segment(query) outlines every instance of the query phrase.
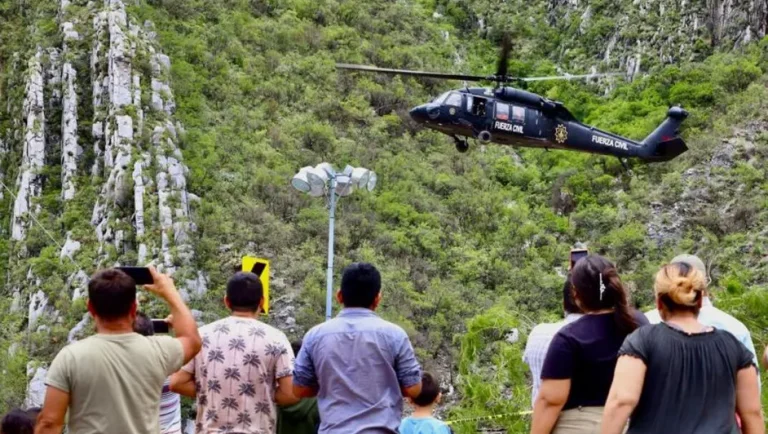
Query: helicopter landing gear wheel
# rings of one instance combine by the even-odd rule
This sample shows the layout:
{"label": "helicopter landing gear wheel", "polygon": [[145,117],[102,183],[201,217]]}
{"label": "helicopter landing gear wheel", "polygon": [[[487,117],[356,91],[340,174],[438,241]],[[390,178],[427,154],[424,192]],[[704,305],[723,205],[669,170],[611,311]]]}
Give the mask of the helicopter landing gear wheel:
{"label": "helicopter landing gear wheel", "polygon": [[455,145],[458,152],[463,153],[467,152],[469,150],[469,146],[468,142],[465,138],[463,139],[458,137],[454,137]]}
{"label": "helicopter landing gear wheel", "polygon": [[492,136],[490,132],[486,130],[482,130],[484,131],[480,131],[477,135],[478,140],[483,143],[487,143],[491,141]]}

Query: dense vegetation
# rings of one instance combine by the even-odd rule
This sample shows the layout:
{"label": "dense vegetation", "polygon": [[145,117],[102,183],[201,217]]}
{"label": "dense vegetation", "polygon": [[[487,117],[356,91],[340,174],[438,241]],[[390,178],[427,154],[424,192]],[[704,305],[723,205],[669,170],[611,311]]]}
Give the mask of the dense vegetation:
{"label": "dense vegetation", "polygon": [[[529,89],[563,101],[580,120],[634,138],[642,138],[662,120],[669,104],[682,103],[692,114],[684,130],[691,151],[673,163],[653,166],[636,165],[629,175],[616,160],[576,153],[476,146],[467,154],[457,154],[448,138],[416,127],[407,117],[407,109],[459,83],[336,72],[333,63],[341,61],[423,69],[491,72],[495,66],[496,45],[506,25],[515,37],[519,57],[510,64],[513,74],[552,74],[565,65],[574,74],[591,65],[595,45],[605,42],[607,22],[596,18],[578,43],[565,39],[572,34],[546,24],[546,2],[534,2],[529,9],[501,5],[495,21],[480,27],[477,18],[488,14],[488,4],[455,1],[155,0],[133,4],[131,12],[138,22],[152,21],[163,49],[172,58],[172,87],[179,105],[177,115],[187,130],[181,139],[185,161],[190,170],[189,190],[203,199],[195,208],[197,265],[211,277],[211,291],[193,306],[209,313],[223,313],[219,302],[224,282],[244,253],[272,258],[274,310],[281,311],[281,301],[298,304],[297,321],[303,330],[323,319],[327,214],[324,202],[294,192],[288,181],[300,167],[326,161],[370,168],[379,174],[379,187],[371,194],[359,192],[340,201],[336,233],[337,271],[352,261],[365,260],[378,265],[385,278],[383,315],[407,328],[427,369],[438,371],[457,388],[448,419],[513,413],[529,409],[527,370],[520,360],[527,331],[538,322],[556,319],[560,313],[559,296],[570,246],[581,241],[617,262],[638,306],[650,306],[652,277],[659,265],[680,251],[696,251],[714,264],[713,286],[724,289],[716,301],[750,325],[758,347],[768,343],[765,286],[768,270],[762,259],[768,252],[768,237],[760,230],[768,218],[765,157],[768,137],[759,135],[751,155],[731,167],[713,167],[705,179],[683,176],[689,168],[706,168],[722,142],[747,121],[764,122],[768,60],[765,44],[758,41],[733,52],[719,52],[706,43],[699,44],[695,56],[681,63],[650,62],[651,72],[634,80],[596,83],[554,82],[535,84]],[[719,192],[693,198],[699,208],[674,210],[684,221],[677,237],[659,241],[648,236],[654,203],[671,210],[696,182],[715,182]],[[520,433],[528,421],[523,415],[457,425],[460,434],[481,427],[497,427]],[[520,340],[506,339],[517,328]]]}

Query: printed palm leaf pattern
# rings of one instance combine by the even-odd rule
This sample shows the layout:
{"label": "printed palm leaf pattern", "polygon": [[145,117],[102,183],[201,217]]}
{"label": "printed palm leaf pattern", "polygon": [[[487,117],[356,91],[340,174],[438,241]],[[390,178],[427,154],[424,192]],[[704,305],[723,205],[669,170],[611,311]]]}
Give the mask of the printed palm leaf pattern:
{"label": "printed palm leaf pattern", "polygon": [[239,409],[239,404],[236,398],[229,397],[227,398],[223,398],[220,408],[230,410],[228,409],[237,410]]}
{"label": "printed palm leaf pattern", "polygon": [[270,343],[265,346],[265,351],[267,355],[277,358],[288,353],[287,348],[276,341],[275,343]]}
{"label": "printed palm leaf pattern", "polygon": [[210,337],[208,335],[204,335],[202,339],[202,346],[204,349],[208,349],[211,343]]}
{"label": "printed palm leaf pattern", "polygon": [[214,363],[218,362],[220,363],[224,361],[224,355],[222,350],[217,348],[217,349],[209,351],[208,356],[208,362],[212,362]]}
{"label": "printed palm leaf pattern", "polygon": [[244,411],[237,414],[237,424],[239,425],[243,425],[246,427],[250,427],[251,423],[252,425],[252,420],[250,414],[246,411]]}
{"label": "printed palm leaf pattern", "polygon": [[231,331],[230,330],[228,325],[224,323],[220,324],[217,324],[214,328],[214,332],[218,334],[227,334]]}
{"label": "printed palm leaf pattern", "polygon": [[229,344],[229,350],[237,352],[240,351],[240,352],[244,351],[246,346],[245,341],[243,338],[238,336],[238,337],[230,339]]}
{"label": "printed palm leaf pattern", "polygon": [[257,402],[254,408],[257,414],[263,413],[264,414],[270,414],[271,410],[271,407],[269,403],[265,401]]}
{"label": "printed palm leaf pattern", "polygon": [[243,357],[243,364],[246,366],[252,367],[250,366],[256,367],[260,366],[261,362],[259,355],[255,352],[250,352],[252,353],[245,354]]}
{"label": "printed palm leaf pattern", "polygon": [[196,432],[202,432],[203,430],[203,426],[202,422],[197,422],[195,426],[196,428]]}
{"label": "printed palm leaf pattern", "polygon": [[270,383],[270,379],[271,377],[268,372],[264,372],[259,375],[259,383],[262,384],[268,384]]}
{"label": "printed palm leaf pattern", "polygon": [[220,394],[222,389],[222,387],[219,381],[215,379],[210,379],[212,380],[208,380],[208,385],[207,383],[208,389],[209,391],[215,393]]}
{"label": "printed palm leaf pattern", "polygon": [[225,371],[224,375],[225,379],[229,380],[233,380],[240,381],[241,377],[241,375],[239,369],[235,367],[231,367],[233,368],[226,368]]}
{"label": "printed palm leaf pattern", "polygon": [[251,336],[258,337],[262,337],[262,338],[266,336],[266,332],[263,327],[253,326],[249,328],[248,335]]}
{"label": "printed palm leaf pattern", "polygon": [[219,422],[218,421],[218,415],[215,409],[207,409],[205,417],[206,421],[212,421],[215,423]]}
{"label": "printed palm leaf pattern", "polygon": [[199,394],[197,399],[198,401],[198,406],[200,407],[204,407],[208,405],[208,399],[207,394],[201,393],[203,394]]}
{"label": "printed palm leaf pattern", "polygon": [[234,424],[230,423],[226,424],[221,427],[221,432],[224,433],[233,433],[235,429],[235,428]]}
{"label": "printed palm leaf pattern", "polygon": [[250,383],[244,383],[240,384],[239,389],[239,395],[242,396],[244,395],[248,397],[253,398],[254,397],[256,393],[256,389],[254,384],[249,382]]}

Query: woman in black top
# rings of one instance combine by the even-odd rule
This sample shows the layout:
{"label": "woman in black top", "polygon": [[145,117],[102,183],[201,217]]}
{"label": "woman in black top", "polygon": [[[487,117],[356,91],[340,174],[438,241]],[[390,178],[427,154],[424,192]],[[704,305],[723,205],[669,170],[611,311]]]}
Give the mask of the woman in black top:
{"label": "woman in black top", "polygon": [[739,432],[734,412],[738,413],[742,421],[744,434],[765,434],[756,371],[751,353],[731,333],[702,325],[697,318],[706,284],[704,274],[684,262],[664,266],[657,274],[655,283],[656,303],[664,322],[637,330],[628,337],[622,346],[603,420],[602,434],[619,434],[630,418],[628,434],[650,434],[672,432],[683,434],[734,434]]}
{"label": "woman in black top", "polygon": [[598,432],[604,406],[612,381],[619,349],[625,338],[640,325],[649,324],[644,315],[629,308],[626,291],[614,265],[601,256],[591,255],[577,262],[571,274],[574,299],[585,315],[581,318],[563,327],[555,336],[550,344],[541,375],[542,383],[534,408],[531,434],[590,434]]}

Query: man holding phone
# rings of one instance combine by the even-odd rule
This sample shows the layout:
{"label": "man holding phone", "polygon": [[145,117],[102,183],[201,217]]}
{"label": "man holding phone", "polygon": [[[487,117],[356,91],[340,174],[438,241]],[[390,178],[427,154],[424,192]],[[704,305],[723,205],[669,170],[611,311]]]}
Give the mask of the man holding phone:
{"label": "man holding phone", "polygon": [[126,433],[131,434],[158,432],[160,391],[166,378],[195,356],[201,348],[201,341],[194,318],[182,299],[170,277],[150,268],[146,269],[154,282],[143,287],[163,299],[169,306],[176,337],[164,336],[145,337],[133,332],[133,326],[137,310],[135,280],[123,271],[116,269],[102,270],[93,275],[88,285],[88,309],[95,321],[97,334],[63,348],[51,364],[46,381],[47,389],[43,407],[34,434],[61,434],[68,409],[68,430],[70,434]]}

